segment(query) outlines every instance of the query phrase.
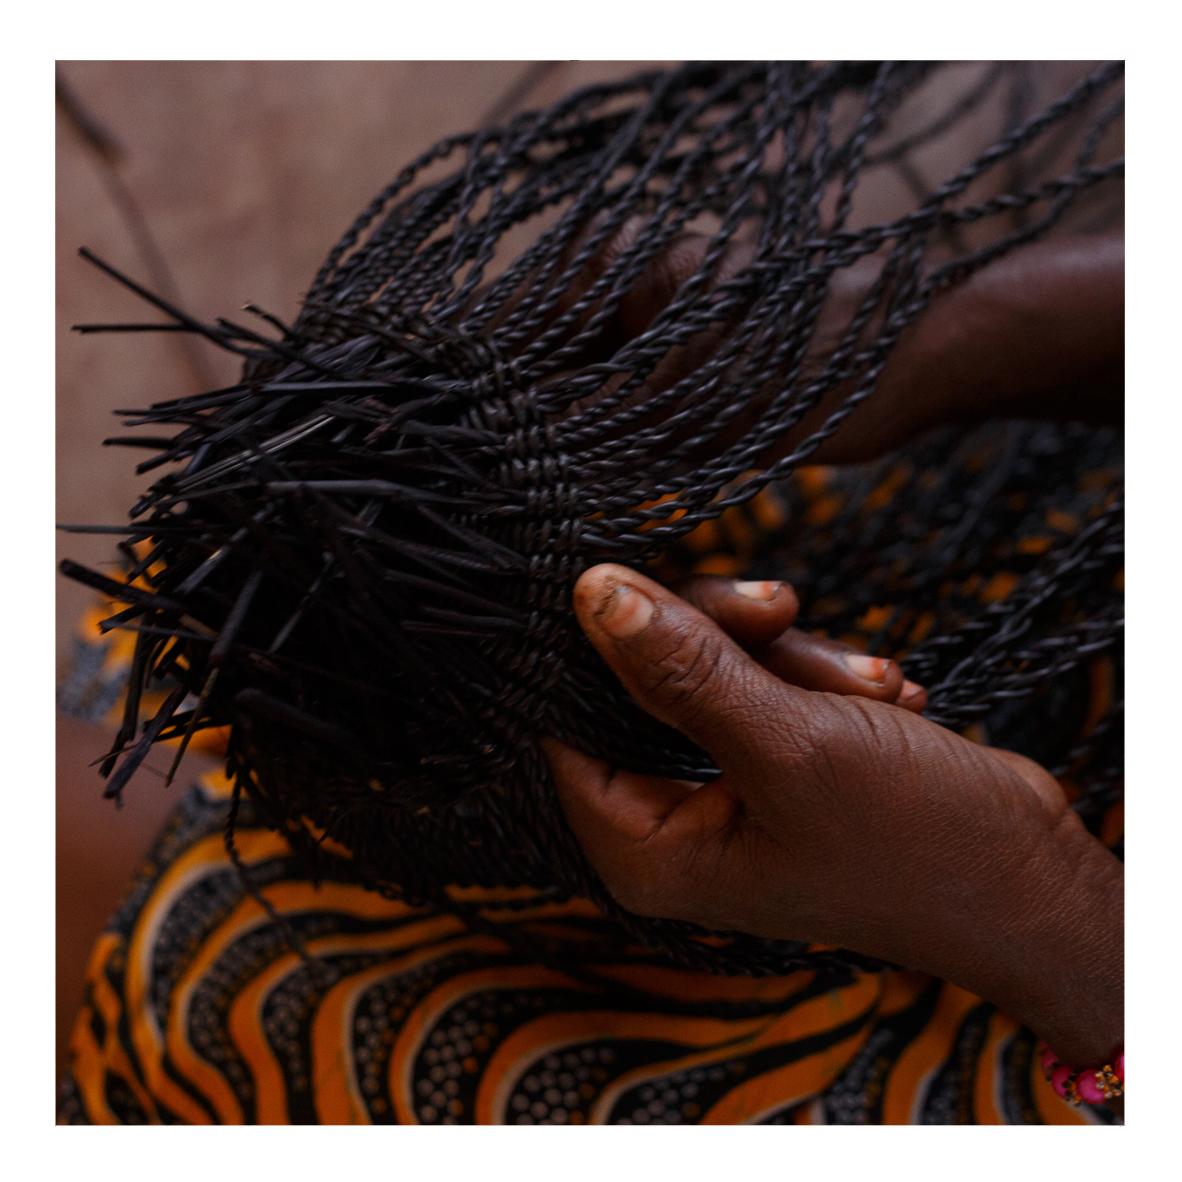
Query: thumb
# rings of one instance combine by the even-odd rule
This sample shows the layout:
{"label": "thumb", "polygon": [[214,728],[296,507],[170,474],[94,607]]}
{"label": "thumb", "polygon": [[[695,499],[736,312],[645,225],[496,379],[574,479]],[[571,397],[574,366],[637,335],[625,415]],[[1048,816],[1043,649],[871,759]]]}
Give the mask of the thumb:
{"label": "thumb", "polygon": [[709,753],[723,770],[739,756],[747,763],[757,756],[764,737],[784,727],[785,715],[795,716],[794,697],[801,694],[777,680],[753,660],[711,620],[653,581],[623,566],[605,564],[588,569],[574,587],[574,607],[584,631],[634,700],[657,719],[676,728]]}

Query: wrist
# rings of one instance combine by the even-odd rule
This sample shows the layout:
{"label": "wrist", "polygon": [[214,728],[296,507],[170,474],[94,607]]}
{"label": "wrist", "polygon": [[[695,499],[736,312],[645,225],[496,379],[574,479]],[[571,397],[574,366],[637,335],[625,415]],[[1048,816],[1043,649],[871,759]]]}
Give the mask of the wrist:
{"label": "wrist", "polygon": [[949,978],[989,1000],[1036,1033],[1066,1061],[1081,1064],[1106,1062],[1123,1043],[1123,867],[1118,860],[1085,830],[1073,813],[1062,816],[1036,855],[1031,857],[1006,907],[999,909],[994,937],[983,931],[982,940],[995,954],[971,958],[962,971],[954,967]]}

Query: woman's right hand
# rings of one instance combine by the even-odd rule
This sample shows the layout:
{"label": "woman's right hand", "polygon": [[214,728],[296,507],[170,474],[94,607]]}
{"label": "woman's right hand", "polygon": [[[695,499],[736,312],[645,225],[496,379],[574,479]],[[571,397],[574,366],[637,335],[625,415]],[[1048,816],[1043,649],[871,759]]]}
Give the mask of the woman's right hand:
{"label": "woman's right hand", "polygon": [[750,626],[759,604],[728,613],[714,589],[710,617],[627,567],[598,566],[585,573],[575,588],[575,608],[589,638],[638,704],[709,752],[723,775],[700,787],[629,773],[556,743],[547,746],[560,798],[593,866],[622,905],[640,914],[691,921],[710,928],[837,945],[936,974],[988,998],[1034,1029],[1067,1060],[1102,1060],[1120,1040],[1122,999],[1121,864],[1083,829],[1052,777],[1028,759],[976,745],[850,683],[822,691],[801,688],[756,658],[731,637]]}

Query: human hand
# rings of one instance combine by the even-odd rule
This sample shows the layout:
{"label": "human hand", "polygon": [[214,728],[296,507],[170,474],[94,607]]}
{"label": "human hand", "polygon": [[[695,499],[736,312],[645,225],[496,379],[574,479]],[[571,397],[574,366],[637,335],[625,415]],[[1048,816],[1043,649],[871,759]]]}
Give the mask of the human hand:
{"label": "human hand", "polygon": [[[1124,250],[1121,234],[1054,237],[1007,256],[938,295],[924,313],[903,332],[877,380],[875,393],[809,455],[809,463],[854,463],[876,458],[934,427],[1006,417],[1117,422],[1123,390]],[[646,332],[700,268],[712,245],[707,235],[685,233],[653,259],[625,294],[588,353],[599,360]],[[804,374],[819,374],[880,271],[880,262],[871,257],[834,273],[801,365]],[[641,409],[652,396],[675,385],[700,368],[722,344],[731,326],[722,320],[709,325],[668,354],[627,403]],[[819,430],[854,390],[849,381],[832,384],[808,413],[759,457],[759,468],[782,458]],[[559,305],[568,308],[646,231],[646,220],[631,218],[593,260]],[[716,287],[729,281],[753,261],[755,244],[737,238],[720,254],[711,281]],[[742,438],[751,417],[780,392],[785,374],[769,372],[763,394],[732,425],[726,443]],[[619,375],[601,393],[611,393],[628,375]],[[593,303],[584,311],[584,322],[598,309]]]}
{"label": "human hand", "polygon": [[[719,585],[690,592],[710,599],[710,617],[626,567],[598,566],[585,573],[575,587],[575,609],[589,638],[639,705],[707,750],[723,775],[701,787],[623,771],[554,742],[547,744],[557,790],[573,829],[608,889],[623,906],[639,914],[690,921],[709,928],[833,944],[939,975],[991,999],[1035,1029],[1064,1056],[1083,1062],[1103,1058],[1119,1040],[1121,1000],[1121,873],[1118,861],[1082,828],[1052,777],[1028,759],[975,745],[893,704],[890,694],[860,696],[850,682],[807,689],[784,679],[790,671],[744,652],[766,653],[769,641],[750,642],[754,608],[722,605]],[[786,613],[772,595],[765,610]]]}

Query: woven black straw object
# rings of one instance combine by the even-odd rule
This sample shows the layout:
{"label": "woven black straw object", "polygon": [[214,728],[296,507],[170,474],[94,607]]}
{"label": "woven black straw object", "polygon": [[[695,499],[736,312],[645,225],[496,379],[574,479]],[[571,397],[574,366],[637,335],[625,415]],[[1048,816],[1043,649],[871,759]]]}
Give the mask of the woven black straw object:
{"label": "woven black straw object", "polygon": [[[139,633],[124,722],[103,771],[115,796],[154,743],[229,725],[229,764],[239,790],[321,868],[325,834],[351,854],[332,868],[400,898],[442,901],[447,885],[518,886],[590,896],[623,921],[623,929],[689,964],[754,974],[858,959],[742,937],[703,942],[691,928],[624,915],[604,892],[565,825],[537,741],[548,734],[629,767],[693,780],[714,774],[705,755],[633,707],[579,631],[569,600],[575,577],[601,559],[643,566],[671,553],[691,531],[774,484],[789,505],[788,521],[752,564],[752,572],[796,579],[809,625],[843,636],[873,607],[889,609],[870,642],[929,686],[932,718],[958,728],[983,719],[1054,766],[1088,770],[1091,802],[1116,783],[1117,705],[1081,747],[1073,706],[1085,658],[1119,643],[1120,604],[1110,587],[1124,550],[1120,501],[1098,497],[1086,476],[1120,461],[1113,437],[1066,428],[1017,428],[925,441],[893,460],[906,476],[889,506],[868,500],[881,467],[852,470],[842,511],[819,525],[803,520],[794,471],[868,397],[899,336],[949,287],[1049,232],[1069,213],[1119,199],[1120,160],[1098,158],[1103,137],[1121,117],[1122,67],[1102,65],[1035,110],[1023,68],[884,63],[690,65],[584,91],[497,127],[445,139],[409,165],[365,209],[316,274],[296,323],[201,324],[100,264],[167,315],[157,328],[198,333],[245,359],[238,385],[122,414],[153,431],[141,472],[157,474],[124,531],[138,547],[127,586],[69,564],[69,572],[126,604],[108,623]],[[1058,505],[1080,515],[1081,529],[1023,565],[1015,591],[987,607],[955,588],[1009,560],[1025,522]],[[702,260],[639,332],[619,332],[626,303],[687,233],[705,236]],[[984,148],[970,143],[940,183],[915,179],[929,145],[949,142],[998,95],[1007,117]],[[880,222],[858,213],[867,177],[902,176],[916,191],[910,210]],[[845,322],[818,335],[826,297],[856,268],[864,278]],[[805,414],[838,388],[840,405],[809,438],[791,434]],[[160,711],[141,718],[141,692],[160,682],[171,689]],[[933,619],[923,643],[908,650],[906,622],[926,610]],[[935,86],[948,96],[926,122],[913,113]],[[749,241],[751,261],[724,272],[729,247]],[[695,364],[670,369],[688,345]]]}

